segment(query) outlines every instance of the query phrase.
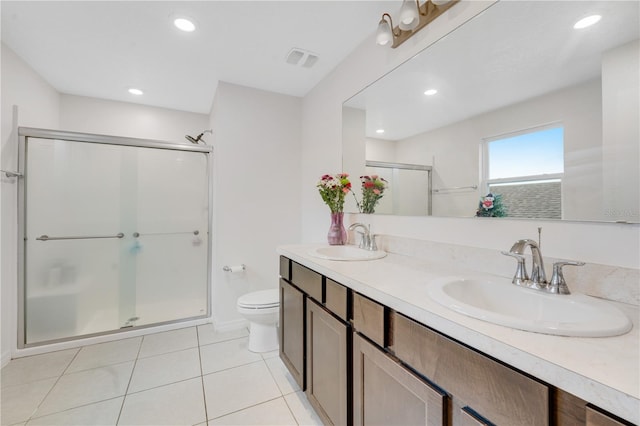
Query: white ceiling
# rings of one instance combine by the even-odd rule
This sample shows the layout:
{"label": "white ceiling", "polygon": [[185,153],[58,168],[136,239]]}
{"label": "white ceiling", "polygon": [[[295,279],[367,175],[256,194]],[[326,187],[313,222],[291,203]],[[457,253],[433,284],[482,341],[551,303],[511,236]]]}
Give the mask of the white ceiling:
{"label": "white ceiling", "polygon": [[[218,80],[294,96],[303,96],[355,48],[374,33],[381,15],[384,11],[397,12],[401,0],[319,1],[9,1],[4,0],[0,2],[2,41],[61,93],[138,103],[200,113],[209,113]],[[286,64],[285,59],[291,48],[300,48],[317,54],[320,58],[312,69]],[[170,17],[182,15],[196,19],[197,31],[184,34],[172,26]],[[145,93],[141,98],[126,93],[129,87],[140,87]]]}
{"label": "white ceiling", "polygon": [[[640,30],[640,1],[501,1],[381,79],[347,102],[348,106],[366,110],[366,134],[370,137],[389,140],[399,140],[509,105],[599,77],[601,72],[601,53],[638,38]],[[573,23],[590,14],[600,14],[603,18],[597,25],[581,30],[573,30]],[[438,94],[429,98],[422,93],[429,88],[439,89]],[[375,134],[377,128],[384,128],[384,135]]]}

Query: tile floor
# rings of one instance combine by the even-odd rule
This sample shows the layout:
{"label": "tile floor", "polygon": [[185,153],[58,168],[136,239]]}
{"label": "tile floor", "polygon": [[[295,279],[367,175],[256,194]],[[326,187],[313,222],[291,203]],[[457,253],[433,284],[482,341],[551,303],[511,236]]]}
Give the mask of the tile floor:
{"label": "tile floor", "polygon": [[177,330],[12,360],[1,372],[0,424],[5,425],[279,425],[321,425],[321,422],[275,352],[258,354],[247,351],[248,334],[246,329],[225,333],[216,333],[211,324]]}

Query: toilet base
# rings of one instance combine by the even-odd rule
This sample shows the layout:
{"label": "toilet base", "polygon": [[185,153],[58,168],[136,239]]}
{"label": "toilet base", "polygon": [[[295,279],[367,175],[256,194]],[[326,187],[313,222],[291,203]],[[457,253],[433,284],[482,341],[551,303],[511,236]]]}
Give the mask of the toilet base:
{"label": "toilet base", "polygon": [[277,329],[276,324],[262,324],[254,322],[250,322],[249,339],[249,343],[248,347],[249,351],[259,353],[277,350],[279,346]]}

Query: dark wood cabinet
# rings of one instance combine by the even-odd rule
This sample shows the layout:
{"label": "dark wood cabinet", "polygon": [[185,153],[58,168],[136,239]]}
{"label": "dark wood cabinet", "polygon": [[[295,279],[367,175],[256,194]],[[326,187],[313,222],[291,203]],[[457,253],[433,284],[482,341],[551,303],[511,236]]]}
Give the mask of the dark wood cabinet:
{"label": "dark wood cabinet", "polygon": [[605,412],[583,400],[515,369],[367,297],[356,292],[302,265],[282,257],[280,261],[281,279],[280,353],[282,360],[305,392],[311,404],[326,424],[354,425],[513,426],[634,426]]}
{"label": "dark wood cabinet", "polygon": [[354,425],[378,425],[382,426],[401,425],[417,425],[440,426],[447,425],[447,397],[445,393],[434,388],[401,365],[387,354],[358,334],[354,334],[353,341],[353,387]]}
{"label": "dark wood cabinet", "polygon": [[310,402],[325,424],[340,425],[350,424],[349,416],[348,374],[350,370],[348,363],[348,343],[350,328],[346,323],[342,322],[313,300],[308,300],[306,312],[307,316],[307,332],[306,336],[307,358],[306,366],[307,384],[306,393]]}

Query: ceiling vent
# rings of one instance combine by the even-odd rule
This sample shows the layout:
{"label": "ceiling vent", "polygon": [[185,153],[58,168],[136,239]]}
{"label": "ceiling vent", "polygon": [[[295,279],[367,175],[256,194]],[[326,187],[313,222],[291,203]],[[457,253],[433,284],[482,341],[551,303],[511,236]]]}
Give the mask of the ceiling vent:
{"label": "ceiling vent", "polygon": [[293,65],[300,66],[306,68],[310,68],[316,63],[318,59],[317,55],[311,52],[298,48],[294,48],[289,51],[286,58],[286,62]]}

